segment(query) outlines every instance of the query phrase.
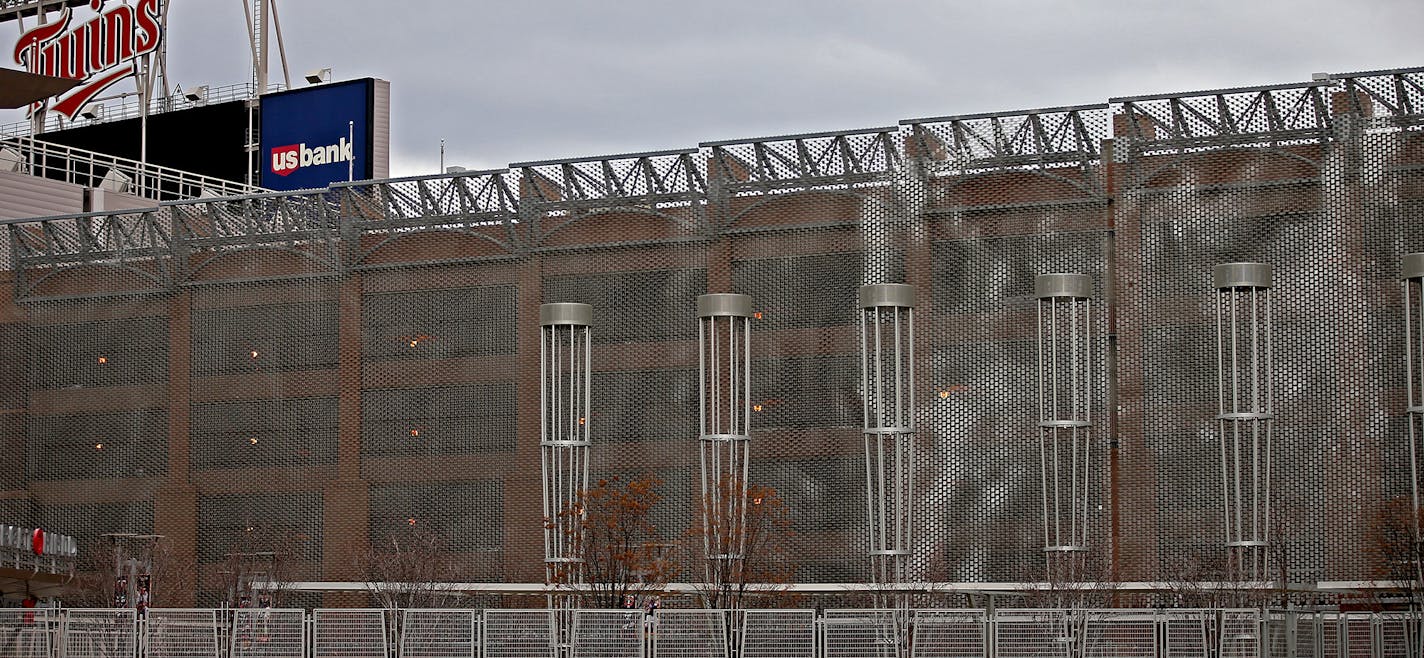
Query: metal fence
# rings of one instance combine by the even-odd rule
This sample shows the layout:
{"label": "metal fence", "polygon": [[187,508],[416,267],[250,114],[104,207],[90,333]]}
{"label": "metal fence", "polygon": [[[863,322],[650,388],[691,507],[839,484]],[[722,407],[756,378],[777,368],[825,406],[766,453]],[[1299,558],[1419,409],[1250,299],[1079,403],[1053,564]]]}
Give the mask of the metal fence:
{"label": "metal fence", "polygon": [[799,610],[663,610],[650,615],[638,610],[319,609],[312,611],[275,609],[203,610],[152,609],[141,619],[130,609],[0,610],[0,654],[8,658],[559,658],[1297,658],[1416,658],[1423,654],[1424,620],[1416,612],[1355,613],[1213,609],[1128,610],[1041,609]]}

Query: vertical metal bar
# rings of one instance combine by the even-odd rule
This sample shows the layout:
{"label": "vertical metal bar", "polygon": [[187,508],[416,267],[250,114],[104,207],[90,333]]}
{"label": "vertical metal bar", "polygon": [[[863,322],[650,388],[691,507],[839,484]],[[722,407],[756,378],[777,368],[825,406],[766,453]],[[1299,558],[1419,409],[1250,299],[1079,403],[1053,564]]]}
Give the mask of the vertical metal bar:
{"label": "vertical metal bar", "polygon": [[1218,409],[1218,432],[1220,439],[1222,488],[1223,530],[1223,542],[1228,544],[1233,541],[1230,489],[1227,443],[1225,438],[1226,421],[1221,419],[1226,412],[1225,393],[1224,329],[1223,300],[1218,297],[1214,300],[1217,322],[1217,369]]}
{"label": "vertical metal bar", "polygon": [[[1405,278],[1402,283],[1404,338],[1404,353],[1406,384],[1406,413],[1408,446],[1410,465],[1412,506],[1417,520],[1420,503],[1418,461],[1416,441],[1415,414],[1414,364],[1413,351],[1413,322],[1412,301],[1413,287],[1410,279]],[[1420,306],[1424,306],[1423,299]],[[1424,333],[1423,326],[1420,333]]]}
{"label": "vertical metal bar", "polygon": [[[1045,408],[1047,378],[1045,377],[1046,365],[1044,358],[1044,342],[1043,337],[1045,333],[1043,308],[1045,303],[1052,304],[1051,298],[1047,301],[1041,297],[1037,301],[1037,312],[1038,320],[1036,342],[1036,348],[1038,359],[1036,366],[1038,385],[1038,414],[1039,420],[1038,439],[1041,465],[1051,464],[1047,456],[1048,432],[1043,429],[1044,421],[1050,420]],[[1050,508],[1048,497],[1048,467],[1042,466],[1040,470],[1041,482],[1041,495],[1044,512],[1042,517],[1045,546],[1057,543],[1051,538],[1049,517],[1046,511]]]}
{"label": "vertical metal bar", "polygon": [[[1265,385],[1262,392],[1263,400],[1259,410],[1264,416],[1256,421],[1264,427],[1263,465],[1262,512],[1262,529],[1261,540],[1268,544],[1272,541],[1271,530],[1272,492],[1274,415],[1273,398],[1273,376],[1272,302],[1272,290],[1263,288],[1262,295],[1264,321],[1263,332]],[[1263,546],[1261,554],[1263,577],[1268,554]]]}
{"label": "vertical metal bar", "polygon": [[[1259,350],[1260,346],[1257,303],[1259,295],[1257,289],[1253,288],[1250,291],[1250,317],[1251,371],[1250,375],[1251,389],[1250,412],[1259,414],[1259,385],[1260,377]],[[1252,446],[1252,536],[1259,538],[1261,534],[1261,480],[1262,476],[1260,458],[1262,451],[1260,436],[1261,422],[1257,420],[1251,422]]]}
{"label": "vertical metal bar", "polygon": [[875,388],[874,392],[875,408],[875,423],[877,427],[885,427],[885,415],[884,411],[885,397],[884,387],[885,383],[883,370],[884,362],[884,353],[882,343],[882,324],[881,313],[879,309],[872,310],[874,318],[873,330],[874,340],[873,360],[875,367]]}
{"label": "vertical metal bar", "polygon": [[894,356],[895,396],[893,425],[903,426],[902,416],[903,412],[903,400],[902,361],[901,347],[902,343],[899,306],[892,309],[894,329]]}
{"label": "vertical metal bar", "polygon": [[1049,332],[1050,362],[1050,379],[1052,383],[1050,388],[1051,406],[1051,419],[1059,419],[1059,395],[1058,386],[1059,382],[1058,361],[1058,305],[1055,300],[1050,306],[1050,328]]}

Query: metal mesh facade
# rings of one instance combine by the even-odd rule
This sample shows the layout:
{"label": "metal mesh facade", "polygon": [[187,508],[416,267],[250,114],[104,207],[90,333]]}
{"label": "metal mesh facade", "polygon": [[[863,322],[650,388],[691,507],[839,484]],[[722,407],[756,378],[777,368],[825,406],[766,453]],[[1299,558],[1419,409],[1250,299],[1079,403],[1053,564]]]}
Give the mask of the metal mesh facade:
{"label": "metal mesh facade", "polygon": [[[506,170],[336,185],[324,191],[168,203],[155,209],[12,222],[4,233],[9,281],[0,304],[0,447],[0,510],[9,524],[37,524],[90,541],[104,532],[160,533],[199,567],[204,593],[219,589],[218,563],[250,532],[294,541],[294,579],[362,581],[362,555],[393,532],[413,526],[437,532],[466,581],[542,582],[538,306],[555,301],[592,304],[590,456],[592,478],[653,472],[664,479],[657,519],[688,575],[697,571],[698,428],[697,294],[738,293],[752,297],[750,482],[775,487],[792,511],[798,581],[869,581],[856,290],[867,283],[915,285],[915,538],[908,580],[1000,582],[1043,579],[1034,276],[1052,272],[1080,272],[1092,278],[1092,445],[1087,501],[1088,568],[1098,578],[1171,581],[1222,559],[1212,266],[1241,260],[1274,265],[1275,541],[1291,580],[1363,580],[1380,574],[1369,548],[1370,518],[1389,499],[1410,494],[1399,257],[1424,248],[1424,68],[1269,87],[1116,99],[1101,105],[901,121],[896,127],[703,144],[692,150],[510,165]],[[943,642],[975,644],[947,624]]]}

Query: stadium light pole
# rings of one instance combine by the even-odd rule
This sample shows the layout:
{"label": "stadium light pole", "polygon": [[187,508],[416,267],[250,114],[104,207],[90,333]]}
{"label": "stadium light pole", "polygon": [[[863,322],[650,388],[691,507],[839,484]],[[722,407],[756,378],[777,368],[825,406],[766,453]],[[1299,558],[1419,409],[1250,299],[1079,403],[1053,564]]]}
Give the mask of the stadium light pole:
{"label": "stadium light pole", "polygon": [[542,469],[546,582],[578,585],[584,578],[582,561],[574,545],[580,519],[575,514],[581,493],[588,489],[589,467],[591,384],[591,340],[592,306],[580,303],[547,303],[539,307],[541,331],[540,392],[541,426],[540,443]]}
{"label": "stadium light pole", "polygon": [[[872,574],[876,585],[893,586],[908,582],[913,530],[915,445],[914,312],[915,288],[905,284],[875,284],[860,287],[858,297],[860,312],[861,387],[863,394],[864,439],[866,462],[867,516]],[[908,597],[896,595],[896,608],[908,608]]]}
{"label": "stadium light pole", "polygon": [[1213,271],[1217,328],[1218,413],[1225,543],[1232,574],[1239,580],[1259,582],[1266,578],[1271,526],[1271,482],[1274,415],[1271,295],[1273,267],[1266,263],[1238,262],[1216,265]]}
{"label": "stadium light pole", "polygon": [[1076,582],[1082,578],[1087,544],[1091,450],[1092,358],[1092,281],[1088,275],[1077,273],[1049,273],[1035,277],[1035,296],[1037,300],[1038,418],[1043,514],[1044,550],[1047,573],[1050,582]]}
{"label": "stadium light pole", "polygon": [[750,382],[750,321],[752,314],[751,297],[742,294],[718,293],[697,296],[696,313],[698,318],[700,427],[699,443],[700,453],[703,537],[706,575],[708,584],[720,584],[733,574],[745,556],[748,473],[749,429],[751,409]]}

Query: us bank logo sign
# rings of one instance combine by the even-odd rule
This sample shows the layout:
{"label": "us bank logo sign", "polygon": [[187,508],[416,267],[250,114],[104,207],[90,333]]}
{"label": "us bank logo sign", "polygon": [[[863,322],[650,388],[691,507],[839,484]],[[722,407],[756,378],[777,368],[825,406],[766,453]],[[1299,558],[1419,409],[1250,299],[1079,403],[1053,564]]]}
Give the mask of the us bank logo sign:
{"label": "us bank logo sign", "polygon": [[271,170],[274,175],[286,177],[304,167],[327,165],[333,163],[354,162],[354,154],[353,143],[343,136],[336,144],[311,148],[306,144],[298,144],[276,147],[271,149]]}
{"label": "us bank logo sign", "polygon": [[[81,80],[82,84],[55,100],[49,108],[71,119],[88,103],[106,89],[137,72],[136,60],[159,50],[164,35],[162,25],[162,0],[140,0],[115,4],[105,11],[105,0],[91,0],[89,7],[96,15],[88,20],[76,19],[69,7],[63,8],[57,20],[23,32],[13,51],[14,61],[30,73]],[[37,104],[29,109],[33,112],[41,106]]]}
{"label": "us bank logo sign", "polygon": [[261,144],[259,167],[262,187],[274,190],[291,190],[319,188],[338,182],[369,179],[372,174],[372,105],[373,83],[369,78],[265,95],[260,104]]}

